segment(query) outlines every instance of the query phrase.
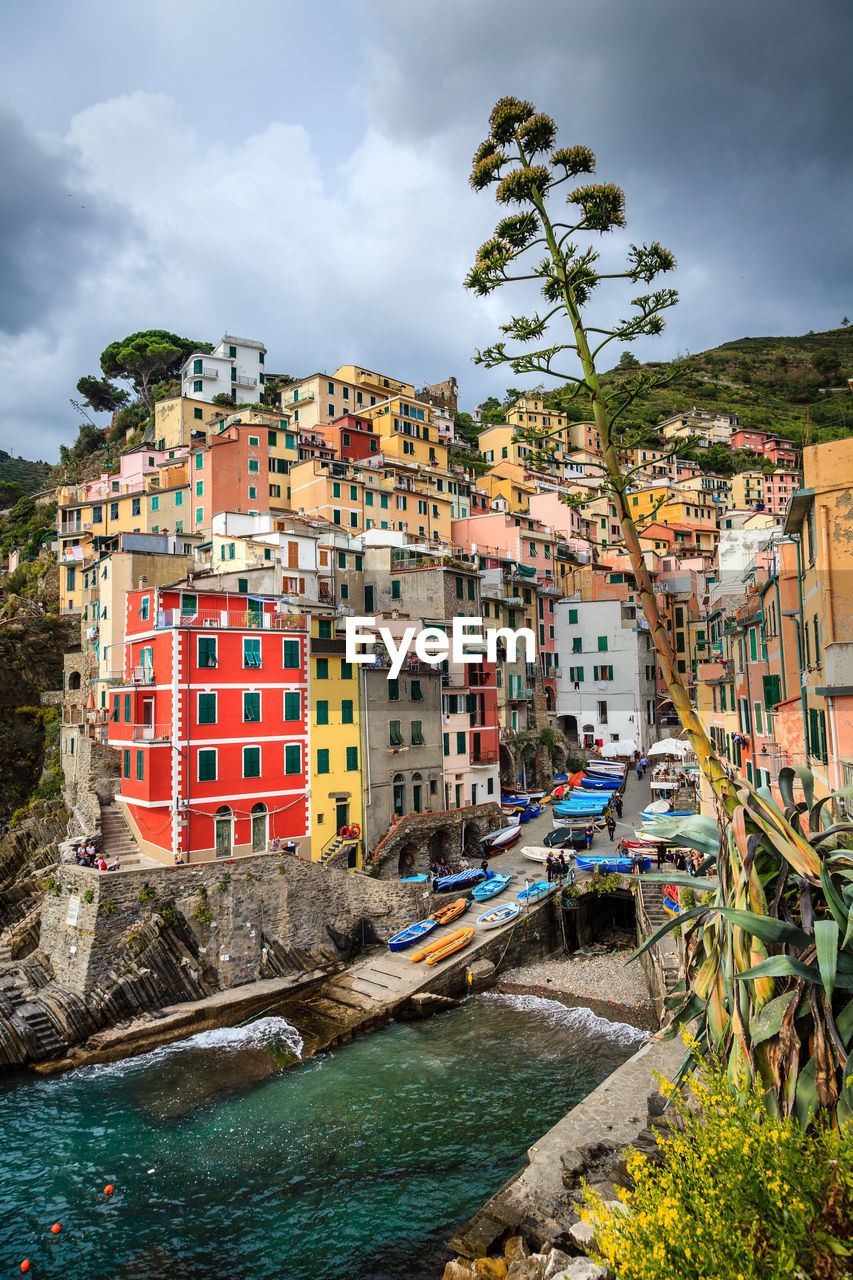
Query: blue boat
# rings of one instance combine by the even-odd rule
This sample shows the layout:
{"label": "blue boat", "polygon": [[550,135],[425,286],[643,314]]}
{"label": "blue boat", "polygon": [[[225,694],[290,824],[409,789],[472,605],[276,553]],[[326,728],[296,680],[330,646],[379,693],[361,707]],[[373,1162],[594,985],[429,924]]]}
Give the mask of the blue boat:
{"label": "blue boat", "polygon": [[431,918],[427,918],[412,925],[392,937],[388,942],[388,946],[391,951],[399,951],[417,941],[438,927],[438,921]]}
{"label": "blue boat", "polygon": [[512,876],[508,874],[495,874],[472,890],[472,898],[479,902],[485,901],[495,896],[504,890],[511,883]]}
{"label": "blue boat", "polygon": [[548,894],[553,886],[546,880],[540,880],[530,885],[516,895],[517,899],[523,902],[529,903],[540,899]]}
{"label": "blue boat", "polygon": [[459,872],[437,879],[434,883],[434,891],[440,893],[454,890],[476,884],[485,879],[491,879],[495,873],[490,870],[484,871],[479,868],[473,868]]}
{"label": "blue boat", "polygon": [[416,883],[426,882],[429,878],[428,874],[425,873],[406,877],[401,877],[400,883]]}
{"label": "blue boat", "polygon": [[587,776],[581,779],[581,787],[586,790],[592,790],[611,791],[619,789],[621,785],[621,780]]}
{"label": "blue boat", "polygon": [[[591,870],[596,869],[601,871],[616,872],[630,875],[635,869],[635,863],[629,858],[612,856],[576,855],[576,863],[579,869]],[[642,862],[638,864],[639,869],[646,871],[651,868],[651,858],[643,858]]]}
{"label": "blue boat", "polygon": [[498,928],[519,916],[520,908],[518,902],[508,902],[485,912],[477,918],[477,926],[484,929]]}
{"label": "blue boat", "polygon": [[519,821],[522,825],[541,815],[541,806],[538,804],[529,804],[525,809],[520,812]]}
{"label": "blue boat", "polygon": [[557,774],[554,774],[552,781],[557,784],[562,783],[568,781],[569,775],[566,773],[561,773]]}

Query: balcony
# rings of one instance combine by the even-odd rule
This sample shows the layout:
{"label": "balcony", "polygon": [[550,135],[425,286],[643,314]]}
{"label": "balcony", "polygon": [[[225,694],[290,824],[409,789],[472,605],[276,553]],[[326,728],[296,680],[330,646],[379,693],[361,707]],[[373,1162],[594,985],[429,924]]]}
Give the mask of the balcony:
{"label": "balcony", "polygon": [[478,753],[470,755],[470,763],[472,767],[489,767],[494,765],[498,762],[499,752],[495,749],[483,749]]}
{"label": "balcony", "polygon": [[249,388],[254,388],[257,384],[257,380],[258,379],[242,375],[238,375],[233,381],[238,386]]}
{"label": "balcony", "polygon": [[171,725],[165,724],[137,724],[132,727],[132,741],[137,742],[164,742],[171,740]]}
{"label": "balcony", "polygon": [[243,610],[218,610],[202,611],[190,614],[175,610],[162,610],[157,613],[155,626],[159,629],[167,629],[175,627],[248,630],[271,630],[281,632],[307,632],[309,620],[304,615],[261,613]]}
{"label": "balcony", "polygon": [[346,651],[346,643],[345,638],[331,637],[312,637],[310,641],[310,651],[312,656],[319,655],[344,655]]}

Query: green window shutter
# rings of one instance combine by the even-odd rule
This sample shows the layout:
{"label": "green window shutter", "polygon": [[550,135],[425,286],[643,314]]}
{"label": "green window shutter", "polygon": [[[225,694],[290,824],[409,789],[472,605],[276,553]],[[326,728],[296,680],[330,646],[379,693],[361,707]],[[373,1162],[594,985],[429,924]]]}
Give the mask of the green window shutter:
{"label": "green window shutter", "polygon": [[464,731],[457,731],[456,736],[456,754],[464,754],[466,750],[466,735]]}
{"label": "green window shutter", "polygon": [[299,721],[301,718],[300,695],[299,691],[287,691],[284,696],[284,721]]}
{"label": "green window shutter", "polygon": [[388,679],[387,683],[388,689],[388,701],[395,701],[399,700],[399,680],[395,678],[396,679]]}
{"label": "green window shutter", "polygon": [[582,652],[583,644],[582,637],[574,637],[572,641],[572,653],[578,653]]}
{"label": "green window shutter", "polygon": [[317,725],[328,725],[329,721],[328,714],[328,701],[324,700],[316,701],[316,721]]}
{"label": "green window shutter", "polygon": [[341,679],[352,679],[352,664],[342,660],[341,663]]}
{"label": "green window shutter", "polygon": [[598,651],[602,652],[608,650],[608,640],[607,636],[598,636]]}
{"label": "green window shutter", "polygon": [[243,777],[247,778],[260,777],[260,747],[243,747]]}
{"label": "green window shutter", "polygon": [[423,745],[424,741],[421,720],[411,721],[411,736],[412,744],[417,745]]}
{"label": "green window shutter", "polygon": [[443,733],[443,754],[446,756],[450,754],[449,733]]}
{"label": "green window shutter", "polygon": [[118,722],[120,718],[120,695],[114,695],[112,711],[109,719],[114,722]]}
{"label": "green window shutter", "polygon": [[238,592],[244,594],[248,593],[248,580],[243,578],[238,578],[237,583]]}
{"label": "green window shutter", "polygon": [[358,771],[358,748],[355,746],[348,746],[346,749],[346,767],[347,771]]}
{"label": "green window shutter", "polygon": [[136,777],[137,781],[144,781],[144,752],[141,750],[137,750],[136,755]]}
{"label": "green window shutter", "polygon": [[389,722],[389,735],[390,745],[403,745],[403,741],[401,733],[400,724],[400,720],[393,720]]}
{"label": "green window shutter", "polygon": [[399,579],[392,579],[391,584],[391,593],[392,599],[401,599],[401,584]]}
{"label": "green window shutter", "polygon": [[318,749],[317,754],[317,774],[329,774],[329,749]]}
{"label": "green window shutter", "polygon": [[300,651],[299,641],[295,640],[285,640],[283,644],[283,664],[286,669],[298,669],[300,665],[299,657]]}
{"label": "green window shutter", "polygon": [[342,700],[341,709],[342,707],[342,724],[354,724],[354,706],[352,700]]}
{"label": "green window shutter", "polygon": [[260,668],[262,665],[261,652],[261,643],[260,638],[248,637],[243,637],[243,666],[247,668]]}
{"label": "green window shutter", "polygon": [[123,754],[123,776],[126,780],[130,778],[130,749],[124,749]]}
{"label": "green window shutter", "polygon": [[341,494],[341,487],[339,482],[333,482],[333,498],[340,498]]}
{"label": "green window shutter", "polygon": [[200,750],[198,753],[198,781],[215,781],[217,776],[216,759],[216,752],[213,750]]}
{"label": "green window shutter", "polygon": [[301,773],[301,747],[297,744],[288,744],[285,748],[285,773],[290,775]]}
{"label": "green window shutter", "polygon": [[131,719],[131,694],[128,693],[124,695],[124,719],[125,723],[130,723]]}
{"label": "green window shutter", "polygon": [[198,695],[198,724],[212,724],[216,723],[217,700],[216,694],[210,693],[206,693]]}
{"label": "green window shutter", "polygon": [[260,692],[254,691],[255,692],[244,691],[243,696],[243,717],[244,721],[251,721],[255,722],[260,721]]}
{"label": "green window shutter", "polygon": [[577,674],[576,678],[579,682],[584,680],[584,667],[580,666],[576,668]]}
{"label": "green window shutter", "polygon": [[569,625],[576,625],[578,620],[578,613],[577,609],[569,609]]}
{"label": "green window shutter", "polygon": [[316,661],[316,678],[324,680],[328,679],[328,658],[318,658]]}
{"label": "green window shutter", "polygon": [[332,624],[331,620],[325,619],[320,619],[318,623],[318,638],[331,639],[332,637]]}
{"label": "green window shutter", "polygon": [[423,700],[423,694],[420,679],[412,679],[411,683],[410,696],[413,701]]}
{"label": "green window shutter", "polygon": [[216,646],[217,642],[215,637],[199,637],[198,642],[198,666],[201,668],[211,668],[217,666],[217,659]]}

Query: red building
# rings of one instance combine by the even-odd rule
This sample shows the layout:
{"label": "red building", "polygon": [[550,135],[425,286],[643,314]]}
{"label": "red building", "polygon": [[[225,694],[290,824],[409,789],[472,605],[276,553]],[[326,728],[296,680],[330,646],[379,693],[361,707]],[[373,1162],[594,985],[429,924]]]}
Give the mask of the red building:
{"label": "red building", "polygon": [[380,451],[380,444],[378,436],[374,430],[374,421],[356,415],[346,414],[327,425],[316,429],[322,430],[338,458],[357,461],[376,456]]}
{"label": "red building", "polygon": [[189,479],[194,531],[210,530],[213,516],[220,512],[257,513],[270,511],[269,476],[269,432],[264,425],[235,422],[210,437],[207,443],[191,450]]}
{"label": "red building", "polygon": [[284,610],[282,601],[229,593],[173,587],[127,592],[123,686],[111,693],[108,742],[121,756],[121,791],[118,797],[141,851],[163,862],[193,862],[265,852],[273,838],[300,840],[309,836],[307,619]]}

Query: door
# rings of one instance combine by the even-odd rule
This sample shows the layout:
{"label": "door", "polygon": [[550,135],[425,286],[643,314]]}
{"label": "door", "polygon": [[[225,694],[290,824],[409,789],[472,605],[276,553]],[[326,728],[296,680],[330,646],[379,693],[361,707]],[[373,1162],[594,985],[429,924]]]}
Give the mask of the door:
{"label": "door", "polygon": [[422,805],[421,794],[422,796],[421,782],[413,783],[412,795],[413,797],[412,803],[413,811],[419,814],[422,810]]}
{"label": "door", "polygon": [[154,735],[154,697],[144,697],[142,704],[142,736],[143,740],[149,741],[153,739]]}
{"label": "door", "polygon": [[232,854],[232,818],[229,810],[228,815],[217,816],[215,820],[215,845],[216,857],[230,858]]}
{"label": "door", "polygon": [[349,828],[349,804],[346,802],[336,804],[336,832],[340,832],[342,828]]}
{"label": "door", "polygon": [[252,853],[265,853],[267,848],[267,811],[265,805],[259,804],[252,809]]}
{"label": "door", "polygon": [[374,589],[373,585],[366,585],[364,589],[365,599],[365,612],[368,614],[372,614],[374,609]]}
{"label": "door", "polygon": [[247,625],[251,627],[261,627],[262,606],[260,600],[250,598],[247,603]]}

